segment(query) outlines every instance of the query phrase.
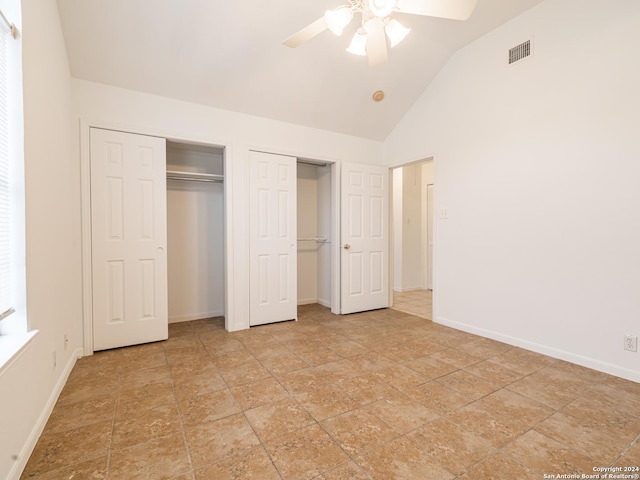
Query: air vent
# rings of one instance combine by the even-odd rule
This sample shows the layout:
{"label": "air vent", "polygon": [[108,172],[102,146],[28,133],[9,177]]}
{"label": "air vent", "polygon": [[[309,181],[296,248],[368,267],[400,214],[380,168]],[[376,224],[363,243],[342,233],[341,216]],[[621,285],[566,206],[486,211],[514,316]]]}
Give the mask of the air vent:
{"label": "air vent", "polygon": [[531,40],[527,40],[527,41],[520,44],[514,47],[509,50],[509,64],[512,64],[527,57],[531,56]]}

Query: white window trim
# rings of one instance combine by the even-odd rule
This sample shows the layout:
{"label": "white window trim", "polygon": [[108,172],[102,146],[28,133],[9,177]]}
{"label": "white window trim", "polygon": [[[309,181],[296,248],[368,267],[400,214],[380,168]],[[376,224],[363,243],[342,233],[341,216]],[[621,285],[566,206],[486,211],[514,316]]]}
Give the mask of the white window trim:
{"label": "white window trim", "polygon": [[[21,23],[21,5],[19,0],[0,1],[2,11],[0,28],[10,31],[13,38],[9,43],[10,47],[7,51],[8,72],[8,96],[7,100],[9,136],[9,159],[11,171],[11,225],[10,229],[12,248],[10,257],[11,261],[11,275],[10,282],[12,291],[11,307],[16,311],[0,320],[0,377],[14,363],[27,348],[38,333],[38,330],[28,331],[26,307],[25,219],[24,174],[24,126],[22,82],[22,39],[20,35]],[[16,23],[11,23],[7,18]]]}

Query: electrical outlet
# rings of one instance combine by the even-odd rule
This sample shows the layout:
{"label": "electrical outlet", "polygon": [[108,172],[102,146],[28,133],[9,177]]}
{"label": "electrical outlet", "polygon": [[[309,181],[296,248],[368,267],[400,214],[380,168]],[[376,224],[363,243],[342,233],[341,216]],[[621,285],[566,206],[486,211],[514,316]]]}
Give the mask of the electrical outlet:
{"label": "electrical outlet", "polygon": [[65,352],[67,350],[67,346],[68,346],[69,339],[67,334],[64,334],[64,348]]}
{"label": "electrical outlet", "polygon": [[624,350],[635,352],[637,352],[637,336],[631,335],[625,335],[624,338]]}
{"label": "electrical outlet", "polygon": [[52,352],[52,356],[53,368],[55,369],[57,365],[57,352],[55,351]]}
{"label": "electrical outlet", "polygon": [[438,211],[440,212],[439,218],[440,216],[440,219],[448,219],[448,209],[446,208],[442,208]]}

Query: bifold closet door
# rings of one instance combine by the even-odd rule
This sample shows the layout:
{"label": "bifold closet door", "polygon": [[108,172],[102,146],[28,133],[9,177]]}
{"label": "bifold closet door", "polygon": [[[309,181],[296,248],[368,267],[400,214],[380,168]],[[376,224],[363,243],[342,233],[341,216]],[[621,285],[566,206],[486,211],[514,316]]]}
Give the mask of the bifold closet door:
{"label": "bifold closet door", "polygon": [[389,307],[389,234],[388,230],[389,204],[389,169],[380,167],[345,163],[342,165],[341,186],[341,236],[342,240],[341,259],[341,313],[345,314]]}
{"label": "bifold closet door", "polygon": [[251,326],[293,319],[297,318],[297,191],[296,158],[287,156],[251,151],[250,156],[250,276],[249,294]]}
{"label": "bifold closet door", "polygon": [[93,327],[94,351],[168,339],[166,228],[166,152],[165,139],[92,128],[90,132],[92,257]]}

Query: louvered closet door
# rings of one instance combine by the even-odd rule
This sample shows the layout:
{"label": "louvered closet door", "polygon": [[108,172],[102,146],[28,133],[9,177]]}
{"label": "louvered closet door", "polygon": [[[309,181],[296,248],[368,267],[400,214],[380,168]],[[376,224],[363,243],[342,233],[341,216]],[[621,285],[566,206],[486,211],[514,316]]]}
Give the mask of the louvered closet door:
{"label": "louvered closet door", "polygon": [[92,244],[93,331],[94,351],[168,339],[166,235],[166,154],[165,139],[92,128],[90,133]]}
{"label": "louvered closet door", "polygon": [[250,287],[249,293],[251,326],[297,318],[297,190],[296,158],[287,156],[251,151],[250,156]]}

